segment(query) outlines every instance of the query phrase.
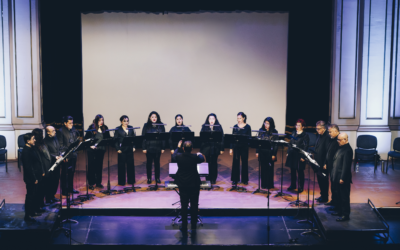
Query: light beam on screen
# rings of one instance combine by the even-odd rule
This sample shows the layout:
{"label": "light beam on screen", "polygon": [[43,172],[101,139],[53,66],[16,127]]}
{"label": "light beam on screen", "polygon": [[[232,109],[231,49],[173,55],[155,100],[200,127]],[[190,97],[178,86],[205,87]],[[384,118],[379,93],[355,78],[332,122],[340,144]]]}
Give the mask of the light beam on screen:
{"label": "light beam on screen", "polygon": [[168,124],[167,131],[175,124],[174,117],[178,113],[183,115],[185,124],[191,125],[197,137],[208,113],[216,113],[225,133],[231,133],[230,127],[237,123],[236,114],[241,111],[247,114],[247,123],[257,130],[267,116],[273,117],[279,132],[284,132],[286,111],[286,83],[287,61],[288,13],[204,13],[163,15],[139,13],[104,13],[100,14],[82,14],[83,96],[83,109],[85,126],[89,125],[96,114],[103,114],[107,126],[112,127],[120,125],[119,119],[120,115],[129,115],[131,125],[142,127],[151,111],[158,111],[163,122]]}

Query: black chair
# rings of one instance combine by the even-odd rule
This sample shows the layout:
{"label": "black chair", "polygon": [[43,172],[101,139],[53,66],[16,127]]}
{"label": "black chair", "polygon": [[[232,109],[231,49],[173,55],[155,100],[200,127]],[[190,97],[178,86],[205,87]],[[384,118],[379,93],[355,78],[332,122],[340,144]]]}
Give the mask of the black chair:
{"label": "black chair", "polygon": [[6,148],[7,144],[5,136],[1,135],[0,136],[0,156],[4,156],[4,160],[6,168],[6,172],[8,172],[7,157],[7,150]]}
{"label": "black chair", "polygon": [[307,132],[306,133],[308,134],[309,138],[309,146],[308,151],[311,153],[315,153],[315,148],[317,137],[317,135],[313,133]]}
{"label": "black chair", "polygon": [[400,158],[400,137],[397,138],[396,137],[393,143],[393,151],[389,151],[387,160],[387,164],[386,173],[387,173],[389,166],[389,157],[392,157],[392,168],[394,171],[394,158]]}
{"label": "black chair", "polygon": [[359,135],[357,139],[357,148],[355,149],[354,166],[354,172],[356,167],[356,163],[360,160],[358,156],[367,156],[374,157],[374,174],[377,168],[378,155],[378,151],[376,150],[377,146],[377,139],[375,136],[369,135]]}
{"label": "black chair", "polygon": [[24,134],[20,135],[19,134],[17,142],[18,144],[18,168],[21,173],[21,169],[22,163],[20,159],[21,154],[22,156],[22,151],[25,144],[24,137],[23,139]]}

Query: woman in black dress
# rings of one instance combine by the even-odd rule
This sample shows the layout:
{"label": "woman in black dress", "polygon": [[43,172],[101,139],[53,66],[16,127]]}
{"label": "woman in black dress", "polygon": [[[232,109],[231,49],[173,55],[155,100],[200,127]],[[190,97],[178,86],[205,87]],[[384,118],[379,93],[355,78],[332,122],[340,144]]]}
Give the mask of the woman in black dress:
{"label": "woman in black dress", "polygon": [[178,146],[179,141],[173,141],[172,138],[172,132],[191,132],[190,128],[186,127],[181,127],[179,126],[184,126],[183,121],[183,117],[181,114],[177,114],[175,117],[175,126],[170,129],[169,134],[170,132],[169,144],[171,152],[171,162],[176,162],[172,159],[172,155],[177,147],[178,149],[177,144]]}
{"label": "woman in black dress", "polygon": [[[224,135],[222,127],[219,122],[215,114],[212,113],[207,116],[205,123],[202,126],[201,132],[218,131],[222,132],[221,142],[203,142],[201,146],[200,151],[206,158],[206,160],[209,165],[209,176],[205,179],[210,181],[215,185],[218,174],[218,166],[217,162],[219,154],[223,154],[224,150]],[[217,124],[219,126],[213,126]]]}
{"label": "woman in black dress", "polygon": [[[230,143],[230,155],[233,155],[232,169],[231,176],[232,185],[236,185],[240,180],[240,158],[242,161],[242,168],[241,175],[243,185],[248,185],[248,178],[249,180],[248,171],[248,155],[249,149],[248,144],[244,145]],[[247,117],[242,111],[237,114],[237,119],[238,123],[234,125],[233,129],[232,134],[243,135],[247,135],[245,136],[251,137],[251,126],[247,124],[246,125]]]}
{"label": "woman in black dress", "polygon": [[292,190],[296,189],[296,181],[297,183],[296,170],[298,174],[299,184],[298,191],[299,193],[303,192],[304,182],[304,172],[306,164],[305,160],[305,156],[304,156],[297,150],[290,147],[290,145],[294,144],[299,148],[305,150],[303,151],[308,151],[309,137],[307,133],[303,131],[306,124],[303,119],[299,119],[296,123],[296,130],[292,132],[292,138],[290,142],[288,153],[286,162],[285,166],[290,167],[291,169],[291,184],[288,190]]}
{"label": "woman in black dress", "polygon": [[[160,159],[161,153],[164,153],[165,147],[165,141],[147,140],[143,139],[142,147],[143,151],[146,155],[147,160],[146,164],[147,174],[147,183],[150,184],[151,182],[152,168],[152,164],[154,161],[155,177],[157,183],[161,183],[160,176]],[[147,123],[144,124],[142,131],[142,135],[144,138],[147,133],[165,133],[165,127],[162,125],[155,125],[158,124],[162,124],[160,116],[157,112],[153,111],[149,114]]]}
{"label": "woman in black dress", "polygon": [[[266,148],[256,149],[256,156],[260,162],[261,168],[261,188],[266,189],[270,189],[274,188],[274,163],[276,160],[276,156],[278,147],[276,143],[272,143],[271,148]],[[276,135],[271,135],[278,132],[275,128],[275,124],[272,117],[267,117],[264,121],[259,131],[263,131],[264,132],[259,132],[258,137],[260,139],[266,139],[277,140],[280,138]]]}
{"label": "woman in black dress", "polygon": [[94,145],[90,147],[87,151],[88,161],[88,171],[87,175],[89,187],[89,189],[93,190],[95,185],[100,188],[105,188],[102,184],[102,177],[103,163],[104,155],[106,151],[106,146],[96,146],[104,139],[110,138],[109,131],[105,132],[108,128],[104,123],[104,118],[101,114],[97,114],[93,122],[88,128],[89,131],[85,134],[85,139],[92,138],[96,140]]}
{"label": "woman in black dress", "polygon": [[135,147],[134,143],[128,146],[122,146],[123,141],[124,137],[132,137],[136,136],[134,129],[129,129],[134,127],[129,125],[129,117],[125,115],[120,117],[121,125],[115,129],[117,129],[114,134],[115,142],[115,147],[118,153],[118,185],[124,186],[127,180],[128,184],[135,184],[135,174],[134,157]]}

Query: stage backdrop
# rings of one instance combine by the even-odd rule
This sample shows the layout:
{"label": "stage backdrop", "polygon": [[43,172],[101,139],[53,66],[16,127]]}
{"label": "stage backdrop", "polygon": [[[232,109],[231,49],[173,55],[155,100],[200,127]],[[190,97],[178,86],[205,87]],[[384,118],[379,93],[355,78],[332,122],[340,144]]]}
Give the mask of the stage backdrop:
{"label": "stage backdrop", "polygon": [[274,117],[278,131],[284,133],[286,109],[288,18],[288,13],[249,13],[245,12],[219,13],[202,12],[187,14],[170,13],[166,14],[142,13],[96,13],[82,14],[83,108],[85,129],[92,121],[97,113],[105,116],[105,124],[112,128],[120,125],[119,119],[120,115],[129,115],[131,125],[142,127],[151,111],[156,111],[160,114],[162,122],[167,124],[167,132],[175,123],[174,118],[176,114],[183,114],[185,125],[191,125],[197,137],[208,113],[216,113],[225,133],[232,133],[230,127],[237,123],[236,116],[240,110],[248,115],[247,123],[257,130],[267,116]]}

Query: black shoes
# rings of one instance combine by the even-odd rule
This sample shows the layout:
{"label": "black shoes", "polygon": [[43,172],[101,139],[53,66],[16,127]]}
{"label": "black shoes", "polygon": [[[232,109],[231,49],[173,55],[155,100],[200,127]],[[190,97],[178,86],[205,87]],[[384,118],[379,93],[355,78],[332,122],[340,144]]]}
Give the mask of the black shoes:
{"label": "black shoes", "polygon": [[161,182],[161,180],[160,179],[156,179],[156,181],[159,185]]}
{"label": "black shoes", "polygon": [[296,187],[292,185],[288,187],[287,190],[290,191],[296,189]]}
{"label": "black shoes", "polygon": [[326,198],[321,198],[317,201],[320,203],[323,203],[328,202],[328,199]]}
{"label": "black shoes", "polygon": [[302,193],[303,191],[303,189],[301,187],[299,190],[298,188],[298,193]]}
{"label": "black shoes", "polygon": [[74,188],[72,191],[72,193],[77,194],[79,194],[79,191],[75,190]]}
{"label": "black shoes", "polygon": [[343,215],[339,212],[335,212],[330,215],[334,216],[341,216]]}
{"label": "black shoes", "polygon": [[236,181],[232,181],[232,186],[238,185],[237,184],[237,182]]}
{"label": "black shoes", "polygon": [[29,222],[36,222],[36,220],[30,216],[25,216],[24,219],[24,221]]}
{"label": "black shoes", "polygon": [[248,182],[245,182],[242,184],[247,185],[248,185]]}
{"label": "black shoes", "polygon": [[100,188],[104,188],[105,187],[101,184],[96,184],[96,187]]}
{"label": "black shoes", "polygon": [[53,197],[52,200],[54,202],[60,202],[60,199],[59,199],[55,197]]}
{"label": "black shoes", "polygon": [[151,184],[151,179],[147,179],[147,184]]}
{"label": "black shoes", "polygon": [[39,209],[35,212],[39,213],[43,213],[47,211],[46,210],[42,208]]}
{"label": "black shoes", "polygon": [[328,202],[323,205],[330,206],[334,206],[334,203],[331,201]]}
{"label": "black shoes", "polygon": [[94,186],[93,185],[89,185],[89,189],[92,190],[94,190]]}
{"label": "black shoes", "polygon": [[338,212],[338,210],[334,207],[332,207],[328,209],[329,211]]}
{"label": "black shoes", "polygon": [[315,198],[316,201],[319,201],[321,199],[321,195],[320,197]]}
{"label": "black shoes", "polygon": [[31,216],[33,217],[40,216],[43,214],[39,212],[34,212]]}
{"label": "black shoes", "polygon": [[345,221],[348,221],[350,219],[349,216],[342,216],[338,218],[335,220],[339,222]]}

